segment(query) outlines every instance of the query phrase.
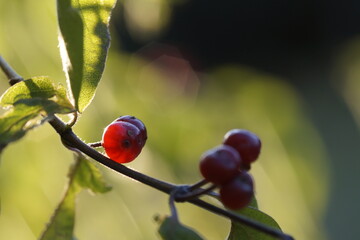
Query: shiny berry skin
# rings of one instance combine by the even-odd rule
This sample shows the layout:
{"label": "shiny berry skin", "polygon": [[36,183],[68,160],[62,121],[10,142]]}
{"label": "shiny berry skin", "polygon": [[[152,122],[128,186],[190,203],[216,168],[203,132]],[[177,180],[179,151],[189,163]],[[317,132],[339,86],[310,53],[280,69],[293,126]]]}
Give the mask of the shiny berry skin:
{"label": "shiny berry skin", "polygon": [[143,140],[144,145],[147,139],[147,131],[145,126],[143,122],[135,117],[133,116],[127,115],[125,115],[118,118],[113,122],[116,122],[121,121],[130,123],[136,126],[140,131],[143,139]]}
{"label": "shiny berry skin", "polygon": [[253,180],[250,174],[245,171],[241,171],[230,181],[226,183],[220,187],[220,199],[224,206],[230,209],[234,210],[243,208],[247,206],[251,201],[254,195],[254,187]]}
{"label": "shiny berry skin", "polygon": [[130,123],[129,122],[118,122],[114,122],[107,126],[104,131],[102,139],[102,145],[108,157],[114,161],[121,163],[126,163],[130,162],[136,158],[140,153],[145,143],[142,137],[141,132],[136,126]]}
{"label": "shiny berry skin", "polygon": [[201,174],[206,180],[215,184],[220,185],[225,183],[233,178],[238,172],[240,168],[241,162],[240,156],[237,151],[233,147],[222,145],[215,148],[209,150],[204,153],[201,158],[199,166]]}
{"label": "shiny berry skin", "polygon": [[233,129],[226,133],[225,137],[224,138],[223,144],[230,146],[236,149],[239,153],[241,157],[244,168],[250,168],[250,164],[255,161],[258,157],[260,153],[261,146],[261,142],[257,135],[249,131],[240,129]]}

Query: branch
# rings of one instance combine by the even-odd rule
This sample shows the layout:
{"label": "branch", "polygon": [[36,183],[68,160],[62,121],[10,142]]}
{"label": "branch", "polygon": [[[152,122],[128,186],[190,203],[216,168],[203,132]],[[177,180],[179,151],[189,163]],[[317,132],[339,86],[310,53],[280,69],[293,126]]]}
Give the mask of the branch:
{"label": "branch", "polygon": [[13,85],[18,82],[23,81],[23,78],[14,71],[11,67],[0,54],[0,67],[7,77],[10,85]]}
{"label": "branch", "polygon": [[[54,116],[49,122],[60,136],[62,141],[67,148],[78,150],[98,162],[117,172],[140,182],[160,191],[170,195],[172,193],[178,188],[185,186],[183,185],[177,185],[160,180],[131,169],[108,158],[99,152],[92,148],[92,145],[88,145],[78,138],[76,134],[72,131],[71,127],[63,122],[58,117]],[[276,229],[271,228],[261,223],[255,221],[244,216],[239,215],[203,201],[197,198],[184,200],[206,210],[240,223],[247,225],[257,230],[268,234],[279,239],[288,240],[292,240],[292,237]],[[0,55],[0,67],[9,80],[9,84],[13,85],[18,82],[23,81],[23,78],[14,71],[11,67]],[[206,183],[207,182],[201,182],[189,186],[190,190],[196,188]]]}

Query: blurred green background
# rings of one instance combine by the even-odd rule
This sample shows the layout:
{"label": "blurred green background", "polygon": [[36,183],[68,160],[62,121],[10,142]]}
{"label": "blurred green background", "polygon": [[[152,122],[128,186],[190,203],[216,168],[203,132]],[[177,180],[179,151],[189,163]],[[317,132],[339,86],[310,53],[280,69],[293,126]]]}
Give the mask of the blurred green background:
{"label": "blurred green background", "polygon": [[[297,239],[352,239],[360,233],[356,223],[360,194],[356,186],[358,180],[360,139],[358,129],[360,114],[359,98],[360,88],[360,44],[355,35],[337,46],[338,51],[331,57],[332,68],[313,62],[305,64],[302,58],[292,66],[296,71],[286,69],[286,75],[257,64],[244,64],[240,61],[209,61],[200,67],[185,56],[197,55],[188,48],[187,54],[182,55],[173,38],[165,44],[159,41],[170,28],[175,9],[191,2],[156,0],[122,0],[116,8],[116,19],[121,18],[124,22],[113,27],[112,43],[104,75],[92,104],[81,116],[73,130],[86,142],[100,141],[105,126],[120,115],[128,114],[137,116],[147,125],[149,138],[146,146],[137,160],[127,165],[149,175],[175,183],[192,183],[200,179],[198,160],[203,152],[221,143],[224,134],[232,128],[245,128],[258,134],[263,144],[261,156],[251,171],[256,181],[256,194],[260,209],[276,219],[284,231],[291,234]],[[72,154],[62,146],[59,138],[50,126],[45,125],[32,131],[23,139],[7,147],[1,156],[0,179],[1,210],[0,217],[0,239],[32,240],[38,237],[64,192],[67,172],[73,161]],[[96,196],[86,192],[81,193],[77,203],[76,238],[89,240],[142,239],[159,239],[156,232],[157,226],[153,219],[155,214],[169,214],[166,195],[119,175],[101,166],[106,179],[114,187],[112,192]],[[55,1],[0,0],[0,54],[24,77],[47,75],[56,82],[66,84],[58,49]],[[187,204],[178,204],[181,222],[193,227],[209,240],[225,239],[230,226],[228,220]],[[0,91],[4,92],[8,87],[6,77],[0,73]],[[127,29],[127,37],[117,34],[120,25]],[[207,40],[215,44],[217,26],[212,29],[214,35]],[[136,45],[127,48],[130,37]],[[269,57],[269,62],[279,63],[278,59]],[[267,57],[266,51],[260,56]],[[200,20],[202,12],[197,12]],[[237,50],[237,45],[230,46]]]}

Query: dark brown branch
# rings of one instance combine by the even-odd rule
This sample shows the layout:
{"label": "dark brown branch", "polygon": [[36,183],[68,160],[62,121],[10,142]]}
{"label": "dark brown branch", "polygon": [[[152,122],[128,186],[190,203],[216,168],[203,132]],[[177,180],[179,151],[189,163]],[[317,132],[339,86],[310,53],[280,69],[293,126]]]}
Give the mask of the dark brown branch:
{"label": "dark brown branch", "polygon": [[[55,129],[59,129],[58,133],[59,133],[64,140],[74,148],[76,148],[93,159],[114,170],[131,178],[156,189],[165,193],[170,194],[173,190],[179,186],[156,179],[126,167],[123,165],[115,162],[106,157],[89,146],[83,142],[73,133],[71,129],[66,129],[66,125],[61,123],[59,119],[55,118],[54,120],[50,121],[50,123]],[[289,240],[294,238],[276,229],[271,228],[265,225],[248,218],[223,209],[215,206],[199,199],[193,199],[187,201],[189,202],[214,213],[228,218],[232,220],[249,226],[280,239],[285,239]]]}
{"label": "dark brown branch", "polygon": [[[60,136],[63,143],[70,149],[76,149],[100,163],[115,171],[165,193],[170,195],[176,189],[182,186],[172,184],[146,175],[129,168],[106,157],[79,139],[76,134],[72,131],[71,127],[63,122],[55,116],[49,122]],[[287,240],[292,240],[292,237],[276,229],[271,228],[261,223],[255,221],[244,216],[239,215],[208,203],[199,199],[195,198],[186,201],[209,211],[237,222],[241,223],[280,239]],[[7,62],[0,56],[0,67],[9,80],[9,84],[12,85],[20,81],[23,81],[23,78],[15,72]],[[206,182],[202,181],[196,184],[187,187],[194,190]]]}

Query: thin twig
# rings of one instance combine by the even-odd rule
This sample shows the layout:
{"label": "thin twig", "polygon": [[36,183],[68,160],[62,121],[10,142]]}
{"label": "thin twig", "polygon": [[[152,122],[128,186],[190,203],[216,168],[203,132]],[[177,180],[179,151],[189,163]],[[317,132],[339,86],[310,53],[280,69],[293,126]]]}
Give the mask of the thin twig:
{"label": "thin twig", "polygon": [[[131,178],[156,189],[165,193],[170,194],[171,191],[178,186],[173,184],[156,179],[131,169],[126,167],[123,165],[111,160],[100,153],[83,142],[73,133],[71,129],[67,129],[61,133],[64,128],[61,123],[61,120],[56,118],[49,122],[57,131],[61,136],[63,138],[67,140],[67,143],[71,143],[73,147],[78,149],[85,154],[90,157],[108,167],[114,170]],[[199,199],[194,199],[187,201],[189,202],[214,213],[223,216],[232,220],[246,225],[254,228],[258,230],[280,239],[286,239],[290,240],[292,237],[276,229],[271,228],[264,224],[260,223],[248,218],[223,209],[203,201]]]}
{"label": "thin twig", "polygon": [[[76,149],[100,163],[115,171],[165,193],[169,194],[181,186],[166,182],[146,175],[129,168],[106,157],[79,139],[69,126],[63,122],[58,118],[55,115],[49,122],[60,136],[62,140],[66,145],[68,147]],[[287,240],[294,240],[291,236],[284,233],[276,229],[271,228],[261,223],[255,221],[244,216],[239,215],[208,203],[196,198],[187,201],[204,209],[237,222],[241,223],[280,239]],[[7,62],[0,56],[0,67],[8,78],[10,85],[12,85],[19,81],[23,81],[23,78],[15,72]],[[197,188],[201,182],[193,185],[187,186],[189,188]]]}

